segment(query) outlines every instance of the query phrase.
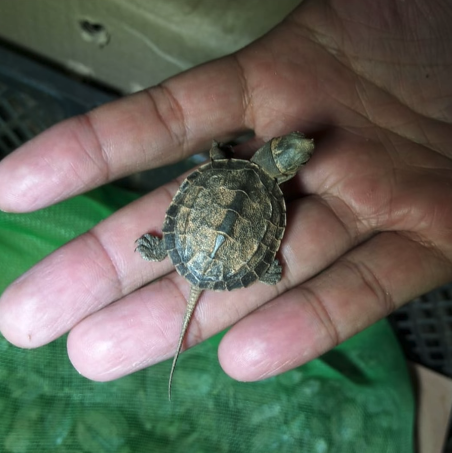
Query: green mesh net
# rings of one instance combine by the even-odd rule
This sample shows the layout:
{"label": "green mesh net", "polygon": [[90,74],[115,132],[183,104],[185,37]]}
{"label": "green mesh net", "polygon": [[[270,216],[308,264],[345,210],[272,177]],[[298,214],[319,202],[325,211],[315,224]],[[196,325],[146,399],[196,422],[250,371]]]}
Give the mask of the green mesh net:
{"label": "green mesh net", "polygon": [[[81,377],[70,364],[66,352],[65,337],[36,350],[24,350],[14,347],[0,336],[0,452],[131,453],[140,452],[292,452],[400,453],[413,452],[414,398],[403,355],[387,323],[381,321],[322,357],[292,371],[257,383],[239,383],[226,376],[219,366],[216,353],[221,334],[184,353],[180,358],[171,404],[167,398],[167,383],[170,364],[166,362],[112,382],[96,383]],[[0,213],[1,290],[40,259],[75,236],[84,232],[136,196],[110,185],[35,213],[18,215]]]}

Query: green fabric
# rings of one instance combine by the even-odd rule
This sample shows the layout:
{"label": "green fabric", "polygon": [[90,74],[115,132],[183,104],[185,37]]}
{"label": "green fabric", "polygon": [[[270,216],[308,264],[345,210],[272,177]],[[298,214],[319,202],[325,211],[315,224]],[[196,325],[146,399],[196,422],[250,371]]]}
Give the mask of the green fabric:
{"label": "green fabric", "polygon": [[[386,321],[382,321],[316,360],[290,372],[256,383],[239,383],[226,376],[219,366],[216,354],[221,334],[181,355],[173,388],[173,403],[167,401],[168,361],[112,382],[94,383],[80,376],[68,362],[64,337],[37,350],[24,350],[14,347],[0,336],[0,451],[17,453],[30,452],[146,453],[151,452],[288,452],[405,453],[413,450],[414,398],[403,355]],[[1,263],[0,290],[48,253],[88,229],[136,196],[110,185],[32,214],[0,214],[0,255]]]}

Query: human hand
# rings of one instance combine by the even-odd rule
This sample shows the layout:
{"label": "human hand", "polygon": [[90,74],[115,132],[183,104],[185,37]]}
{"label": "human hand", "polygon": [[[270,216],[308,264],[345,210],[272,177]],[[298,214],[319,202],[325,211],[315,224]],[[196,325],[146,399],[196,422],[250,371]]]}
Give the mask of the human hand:
{"label": "human hand", "polygon": [[[283,265],[283,280],[272,288],[259,283],[240,291],[203,294],[186,338],[186,345],[194,344],[233,324],[219,346],[219,359],[225,371],[236,379],[250,381],[278,374],[309,361],[383,317],[408,300],[452,279],[452,182],[451,119],[450,4],[441,1],[397,2],[386,0],[306,1],[271,33],[236,54],[198,67],[148,90],[104,106],[84,116],[61,123],[30,142],[0,163],[0,208],[12,212],[32,211],[134,172],[174,162],[209,146],[212,139],[225,140],[252,128],[258,138],[241,150],[255,147],[267,139],[296,129],[316,138],[316,150],[309,164],[285,187],[288,200],[288,227],[278,256]],[[0,329],[8,340],[21,347],[39,347],[69,331],[68,353],[76,369],[89,378],[102,381],[117,378],[170,357],[174,352],[189,290],[188,282],[174,272],[169,260],[146,264],[134,251],[134,240],[146,232],[160,232],[165,212],[180,180],[158,189],[121,210],[43,260],[6,290],[0,300]]]}

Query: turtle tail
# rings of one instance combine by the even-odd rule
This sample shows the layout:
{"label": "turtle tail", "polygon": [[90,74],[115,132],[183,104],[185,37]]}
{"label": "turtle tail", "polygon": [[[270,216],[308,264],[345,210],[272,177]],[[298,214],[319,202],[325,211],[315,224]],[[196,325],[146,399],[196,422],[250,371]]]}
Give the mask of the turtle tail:
{"label": "turtle tail", "polygon": [[191,319],[193,313],[197,303],[203,290],[192,285],[190,289],[190,294],[188,300],[185,314],[177,347],[175,355],[172,363],[169,380],[168,389],[168,396],[170,402],[171,400],[171,387],[175,368],[179,355],[181,351],[186,332]]}

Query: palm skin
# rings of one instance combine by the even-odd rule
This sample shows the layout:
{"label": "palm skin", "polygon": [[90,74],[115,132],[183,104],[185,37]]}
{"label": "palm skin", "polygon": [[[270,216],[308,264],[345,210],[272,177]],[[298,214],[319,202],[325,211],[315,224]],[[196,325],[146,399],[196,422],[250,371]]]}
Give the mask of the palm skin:
{"label": "palm skin", "polygon": [[[306,1],[268,35],[236,54],[198,67],[148,90],[99,108],[85,116],[63,122],[30,142],[0,163],[0,208],[14,213],[37,209],[135,171],[174,162],[209,146],[211,139],[225,140],[254,129],[257,139],[240,149],[245,153],[270,138],[296,129],[316,138],[316,150],[309,164],[285,188],[288,201],[288,227],[278,256],[283,265],[283,279],[274,288],[258,283],[247,289],[223,293],[206,292],[201,299],[185,341],[188,347],[233,324],[219,346],[219,359],[225,371],[236,379],[251,381],[278,374],[309,361],[383,317],[412,298],[452,279],[452,126],[451,5],[446,1],[340,0]],[[147,232],[159,232],[165,213],[179,180],[143,197],[52,254],[11,285],[0,298],[0,329],[6,338],[20,347],[39,347],[69,331],[68,352],[75,367],[88,378],[104,381],[114,379],[170,357],[174,352],[190,285],[174,272],[168,259],[160,263],[144,263],[134,252],[133,240]]]}

